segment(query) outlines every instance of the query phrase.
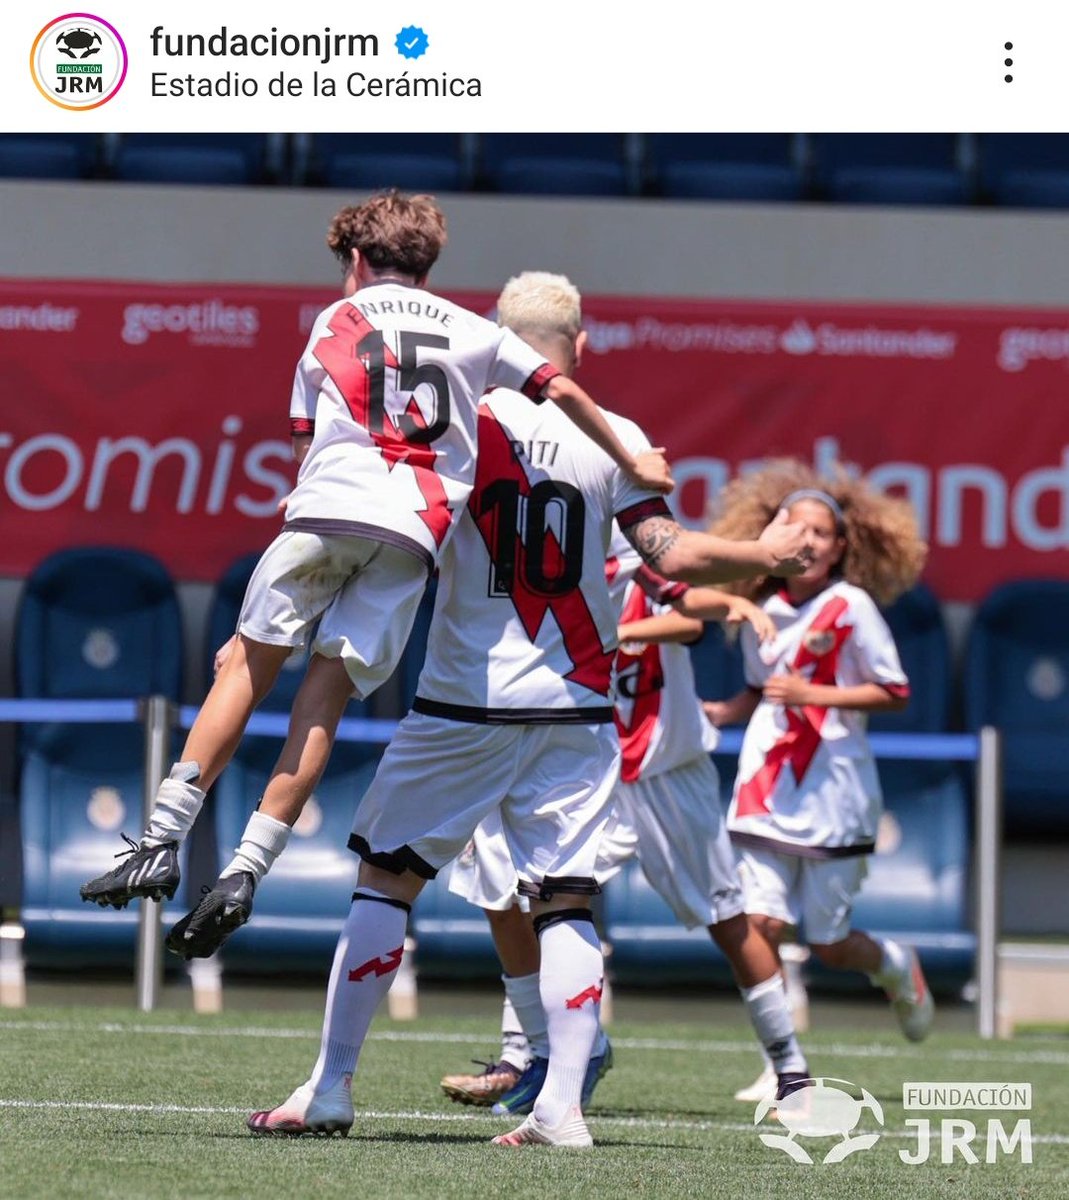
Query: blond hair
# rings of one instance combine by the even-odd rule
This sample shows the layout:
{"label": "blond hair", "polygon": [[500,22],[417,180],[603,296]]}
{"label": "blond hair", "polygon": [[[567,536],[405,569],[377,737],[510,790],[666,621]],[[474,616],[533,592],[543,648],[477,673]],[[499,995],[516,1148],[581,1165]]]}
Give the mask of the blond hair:
{"label": "blond hair", "polygon": [[[919,534],[914,511],[907,501],[887,496],[841,470],[832,477],[822,477],[799,459],[770,460],[762,469],[736,479],[725,487],[716,503],[710,532],[729,539],[755,539],[790,494],[801,489],[817,489],[833,497],[843,512],[845,551],[832,573],[866,590],[879,604],[888,605],[917,582],[926,560],[928,547]],[[769,575],[722,586],[748,598],[761,600],[777,588],[780,582]]]}
{"label": "blond hair", "polygon": [[536,271],[526,271],[512,278],[505,285],[497,301],[498,323],[521,335],[546,336],[563,336],[573,340],[579,335],[582,323],[580,292],[565,275]]}

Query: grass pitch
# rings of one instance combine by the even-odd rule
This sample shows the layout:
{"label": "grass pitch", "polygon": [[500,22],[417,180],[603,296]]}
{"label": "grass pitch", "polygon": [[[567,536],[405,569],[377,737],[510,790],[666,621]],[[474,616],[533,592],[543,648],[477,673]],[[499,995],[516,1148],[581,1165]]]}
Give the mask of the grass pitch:
{"label": "grass pitch", "polygon": [[[803,1143],[817,1162],[806,1166],[761,1143],[751,1107],[731,1100],[733,1091],[753,1078],[757,1062],[744,1020],[727,1026],[618,1023],[612,1029],[617,1065],[601,1084],[588,1116],[597,1146],[593,1152],[492,1148],[488,1139],[515,1123],[452,1104],[437,1089],[438,1078],[495,1047],[494,1026],[483,1019],[440,1017],[402,1025],[379,1020],[361,1059],[356,1086],[357,1121],[348,1139],[253,1140],[243,1129],[247,1112],[278,1103],[307,1075],[317,1053],[319,1017],[313,1013],[228,1014],[209,1018],[170,1013],[139,1016],[126,1009],[35,1008],[0,1015],[0,1196],[6,1198],[95,1198],[368,1197],[374,1200],[543,1196],[549,1200],[718,1197],[856,1200],[890,1197],[1059,1200],[1069,1194],[1069,1039],[1056,1036],[987,1044],[967,1035],[936,1032],[922,1047],[907,1046],[888,1029],[811,1033],[805,1038],[813,1074],[847,1079],[866,1088],[883,1105],[883,1132],[875,1146],[834,1165],[819,1162],[833,1142],[809,1137]],[[906,1117],[964,1117],[985,1130],[988,1113],[903,1113],[903,1080],[1030,1082],[1034,1093],[1031,1113],[999,1114],[1009,1129],[1019,1115],[1031,1117],[1034,1161],[1025,1165],[1017,1155],[986,1164],[982,1133],[974,1145],[981,1161],[941,1163],[937,1142],[927,1165],[905,1166],[898,1151],[916,1147],[903,1126]],[[865,1113],[858,1131],[879,1129]]]}

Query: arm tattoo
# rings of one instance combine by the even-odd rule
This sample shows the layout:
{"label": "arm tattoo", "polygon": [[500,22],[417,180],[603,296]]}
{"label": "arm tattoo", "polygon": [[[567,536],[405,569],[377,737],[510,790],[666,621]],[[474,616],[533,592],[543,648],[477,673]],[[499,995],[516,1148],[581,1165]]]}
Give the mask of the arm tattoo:
{"label": "arm tattoo", "polygon": [[659,560],[668,549],[677,542],[682,532],[681,528],[675,520],[661,516],[654,516],[642,520],[622,531],[647,565],[655,568]]}

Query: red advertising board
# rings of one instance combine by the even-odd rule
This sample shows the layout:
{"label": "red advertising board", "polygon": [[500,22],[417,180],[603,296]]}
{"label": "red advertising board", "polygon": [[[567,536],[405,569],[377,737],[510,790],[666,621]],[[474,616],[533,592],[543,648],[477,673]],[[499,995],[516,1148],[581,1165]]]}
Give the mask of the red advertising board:
{"label": "red advertising board", "polygon": [[[944,600],[975,600],[1003,579],[1069,575],[1069,313],[1037,311],[586,297],[589,344],[579,377],[600,402],[640,422],[654,441],[667,446],[679,484],[676,509],[689,523],[700,524],[717,489],[735,472],[768,455],[796,455],[824,466],[838,460],[869,474],[879,486],[912,499],[932,547],[927,580]],[[216,580],[237,556],[265,546],[279,526],[276,503],[292,484],[287,415],[291,375],[316,312],[333,298],[329,289],[0,281],[0,576],[21,576],[58,548],[81,544],[125,545],[156,554],[180,580]],[[491,294],[453,294],[478,312],[491,310]]]}

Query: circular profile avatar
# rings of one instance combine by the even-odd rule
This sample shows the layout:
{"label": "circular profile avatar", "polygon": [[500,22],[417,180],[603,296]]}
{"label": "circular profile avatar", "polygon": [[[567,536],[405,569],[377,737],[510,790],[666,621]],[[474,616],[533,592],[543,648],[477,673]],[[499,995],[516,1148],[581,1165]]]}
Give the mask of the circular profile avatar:
{"label": "circular profile avatar", "polygon": [[53,20],[38,33],[30,53],[30,70],[38,90],[52,103],[69,110],[87,110],[96,108],[110,100],[120,89],[127,73],[127,51],[122,38],[113,26],[99,17],[86,13],[70,13]]}
{"label": "circular profile avatar", "polygon": [[[871,1148],[881,1136],[878,1132],[852,1134],[864,1110],[871,1111],[877,1123],[883,1125],[883,1113],[879,1102],[863,1088],[845,1080],[823,1077],[801,1081],[798,1088],[779,1101],[771,1096],[761,1101],[755,1112],[754,1125],[759,1124],[774,1108],[776,1119],[790,1131],[786,1136],[765,1132],[760,1135],[763,1144],[783,1151],[799,1163],[812,1164],[815,1160],[796,1139],[800,1137],[839,1137],[839,1141],[832,1146],[820,1161],[825,1164],[839,1162],[857,1151]],[[853,1095],[834,1084],[841,1084],[860,1093],[860,1099]]]}

